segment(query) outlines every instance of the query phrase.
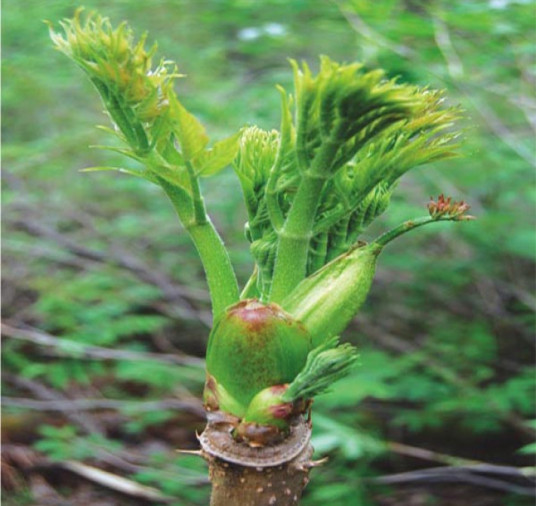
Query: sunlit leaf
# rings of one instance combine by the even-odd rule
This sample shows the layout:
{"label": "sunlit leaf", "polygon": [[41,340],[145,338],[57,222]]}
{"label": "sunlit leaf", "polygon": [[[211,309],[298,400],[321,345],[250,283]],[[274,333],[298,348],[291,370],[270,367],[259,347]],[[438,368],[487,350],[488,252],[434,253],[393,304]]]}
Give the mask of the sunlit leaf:
{"label": "sunlit leaf", "polygon": [[192,161],[206,146],[209,140],[204,127],[198,119],[186,110],[186,109],[175,96],[170,99],[170,119],[173,125],[175,134],[178,140],[183,157],[187,161]]}
{"label": "sunlit leaf", "polygon": [[210,176],[215,174],[232,163],[236,156],[238,151],[240,137],[242,132],[240,131],[229,137],[217,142],[216,142],[212,148],[201,152],[193,161],[194,168],[196,169],[197,174],[205,177]]}

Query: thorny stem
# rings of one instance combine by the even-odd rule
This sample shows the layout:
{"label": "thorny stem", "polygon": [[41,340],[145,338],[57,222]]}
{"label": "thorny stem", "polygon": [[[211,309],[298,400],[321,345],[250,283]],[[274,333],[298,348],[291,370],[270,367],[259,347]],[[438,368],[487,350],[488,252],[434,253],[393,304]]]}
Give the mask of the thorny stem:
{"label": "thorny stem", "polygon": [[290,506],[297,505],[301,499],[302,493],[309,480],[310,459],[312,451],[310,446],[295,458],[278,466],[262,468],[243,466],[227,462],[218,458],[209,457],[209,471],[212,484],[212,490],[210,506]]}
{"label": "thorny stem", "polygon": [[233,440],[225,423],[209,424],[199,439],[201,444],[201,455],[208,461],[210,477],[212,483],[211,506],[288,506],[297,505],[308,482],[310,469],[322,463],[311,461],[313,450],[309,440],[311,431],[310,422],[301,418],[294,427],[290,437],[273,446],[253,448]]}

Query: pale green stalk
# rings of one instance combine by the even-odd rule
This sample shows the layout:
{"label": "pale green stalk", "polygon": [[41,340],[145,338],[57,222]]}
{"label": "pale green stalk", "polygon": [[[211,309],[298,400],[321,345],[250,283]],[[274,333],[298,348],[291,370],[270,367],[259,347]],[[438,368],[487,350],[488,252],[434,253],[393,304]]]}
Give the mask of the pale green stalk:
{"label": "pale green stalk", "polygon": [[374,243],[382,248],[390,242],[400,236],[414,229],[430,223],[441,221],[465,221],[475,219],[471,216],[456,216],[447,215],[439,217],[434,217],[428,216],[409,220],[383,234],[379,238],[374,241]]}
{"label": "pale green stalk", "polygon": [[278,234],[279,238],[277,254],[274,270],[272,288],[269,299],[274,302],[281,302],[296,285],[306,277],[309,246],[310,241],[313,235],[313,227],[316,213],[325,183],[331,176],[330,169],[340,143],[336,142],[337,131],[323,143],[320,153],[316,156],[310,169],[304,171],[299,187],[282,230]]}
{"label": "pale green stalk", "polygon": [[206,212],[200,192],[197,178],[193,177],[191,180],[194,196],[193,200],[186,200],[181,190],[159,177],[159,183],[173,204],[179,218],[195,245],[203,265],[210,293],[214,320],[228,307],[239,300],[239,292],[237,280],[227,251],[222,240]]}
{"label": "pale green stalk", "polygon": [[305,173],[284,226],[278,234],[279,240],[271,293],[270,300],[279,303],[299,282],[305,278],[306,273],[309,244],[312,237],[312,230],[316,211],[324,184],[326,180],[324,176],[320,177]]}

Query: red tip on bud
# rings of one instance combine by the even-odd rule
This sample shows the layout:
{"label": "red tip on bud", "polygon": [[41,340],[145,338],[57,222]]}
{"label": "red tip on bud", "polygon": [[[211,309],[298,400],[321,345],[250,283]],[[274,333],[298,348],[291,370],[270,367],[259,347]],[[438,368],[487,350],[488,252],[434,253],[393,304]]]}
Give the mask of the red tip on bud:
{"label": "red tip on bud", "polygon": [[286,420],[293,412],[293,404],[289,402],[269,407],[269,411],[274,418]]}
{"label": "red tip on bud", "polygon": [[283,311],[280,307],[274,304],[264,304],[254,299],[250,299],[241,301],[231,308],[229,310],[228,314],[230,318],[236,318],[244,324],[252,332],[259,332],[271,325],[278,320],[285,322],[291,323],[292,321],[289,315]]}
{"label": "red tip on bud", "polygon": [[427,206],[430,215],[433,219],[448,218],[459,221],[476,219],[472,216],[464,214],[470,209],[470,205],[463,201],[457,202],[452,200],[452,197],[446,197],[441,193],[435,201],[432,196]]}

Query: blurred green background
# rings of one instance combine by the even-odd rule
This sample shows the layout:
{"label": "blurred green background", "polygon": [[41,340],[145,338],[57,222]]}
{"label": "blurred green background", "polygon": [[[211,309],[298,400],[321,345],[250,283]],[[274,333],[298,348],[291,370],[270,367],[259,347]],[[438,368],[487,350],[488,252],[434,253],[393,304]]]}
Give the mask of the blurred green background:
{"label": "blurred green background", "polygon": [[[126,19],[139,35],[146,30],[159,44],[159,54],[175,60],[186,77],[178,81],[179,98],[205,123],[212,138],[222,138],[248,123],[277,129],[279,120],[278,83],[290,88],[292,78],[287,58],[304,59],[316,68],[319,53],[340,61],[363,61],[369,67],[382,67],[405,81],[447,89],[448,101],[465,107],[463,158],[415,170],[404,179],[374,233],[422,213],[429,196],[444,193],[469,202],[478,220],[464,225],[438,225],[400,240],[383,254],[369,301],[344,337],[360,347],[360,366],[332,392],[315,401],[314,445],[319,457],[329,455],[329,463],[315,470],[302,502],[304,506],[331,505],[532,505],[532,484],[517,471],[534,464],[534,312],[536,184],[535,177],[536,82],[535,39],[536,3],[528,0],[451,1],[397,0],[264,0],[119,0],[112,2],[88,0],[82,4],[118,22]],[[94,126],[108,123],[96,94],[79,69],[52,48],[44,21],[73,16],[77,1],[3,1],[3,420],[3,495],[6,505],[40,504],[45,495],[55,504],[152,504],[77,480],[61,463],[77,461],[153,486],[175,504],[204,505],[209,493],[205,464],[195,457],[176,454],[175,448],[196,448],[195,431],[204,427],[200,399],[204,372],[197,358],[203,356],[209,325],[208,296],[197,256],[160,190],[134,178],[104,173],[80,174],[83,167],[132,163],[88,146],[109,143],[109,136]],[[229,246],[241,283],[248,278],[252,263],[243,234],[245,215],[238,184],[230,169],[207,181],[204,189],[209,211]],[[505,473],[464,470],[465,459],[509,466]],[[42,466],[39,472],[29,473],[29,463]]]}

